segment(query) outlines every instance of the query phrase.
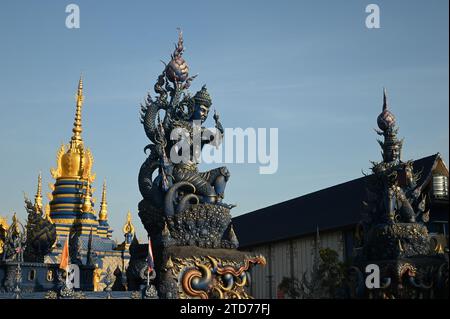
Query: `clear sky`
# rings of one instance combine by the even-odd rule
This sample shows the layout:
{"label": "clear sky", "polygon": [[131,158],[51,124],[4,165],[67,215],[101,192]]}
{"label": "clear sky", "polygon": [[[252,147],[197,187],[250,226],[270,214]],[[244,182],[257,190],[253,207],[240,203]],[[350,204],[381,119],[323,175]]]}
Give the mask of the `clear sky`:
{"label": "clear sky", "polygon": [[[239,204],[233,211],[235,216],[362,176],[361,169],[368,170],[371,160],[380,160],[380,150],[373,129],[382,104],[382,87],[387,86],[390,105],[398,120],[400,136],[405,138],[403,159],[415,159],[440,152],[448,165],[449,153],[449,66],[448,1],[374,1],[164,1],[0,1],[0,215],[10,215],[14,210],[25,219],[22,191],[34,196],[38,172],[42,171],[45,191],[49,192],[48,183],[53,182],[49,170],[55,166],[58,145],[69,142],[74,115],[76,86],[81,71],[84,77],[83,139],[95,156],[94,170],[97,174],[96,195],[99,199],[102,179],[107,178],[110,225],[115,229],[114,237],[121,241],[126,212],[130,208],[140,239],[145,234],[137,214],[137,205],[141,198],[137,185],[138,170],[145,159],[143,148],[148,142],[138,118],[139,104],[164,67],[159,59],[168,61],[177,37],[176,27],[184,29],[185,55],[192,74],[200,73],[190,89],[194,92],[206,83],[225,127],[279,128],[279,169],[275,175],[260,175],[256,164],[228,164],[232,175],[227,187],[226,202]],[[365,7],[372,2],[380,6],[381,29],[367,29]],[[65,7],[71,3],[79,4],[81,14],[80,29],[67,29]]]}

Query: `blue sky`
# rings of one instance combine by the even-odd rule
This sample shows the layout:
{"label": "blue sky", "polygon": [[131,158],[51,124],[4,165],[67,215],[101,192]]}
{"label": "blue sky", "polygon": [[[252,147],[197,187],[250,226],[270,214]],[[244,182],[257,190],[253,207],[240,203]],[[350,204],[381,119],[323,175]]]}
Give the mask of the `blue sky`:
{"label": "blue sky", "polygon": [[[148,142],[138,119],[138,106],[163,69],[160,59],[168,61],[177,37],[176,27],[184,29],[185,55],[192,74],[200,73],[190,89],[194,92],[206,83],[225,127],[279,127],[279,169],[275,175],[259,175],[256,164],[228,164],[232,176],[227,187],[226,202],[239,204],[233,211],[237,215],[359,177],[362,169],[368,170],[371,160],[380,160],[380,150],[373,129],[382,104],[382,87],[386,85],[392,110],[397,117],[401,137],[405,138],[403,159],[415,159],[440,152],[447,164],[449,159],[448,40],[448,0],[420,1],[183,1],[67,1],[2,1],[0,5],[0,151],[0,215],[10,215],[14,210],[24,219],[22,190],[33,196],[38,172],[42,170],[45,192],[52,179],[48,170],[55,165],[58,146],[69,141],[74,114],[76,85],[81,71],[84,76],[85,105],[83,111],[83,139],[95,156],[94,170],[97,174],[96,197],[100,197],[101,181],[107,177],[110,223],[118,240],[122,240],[121,227],[130,208],[141,239],[145,234],[137,215],[137,204],[141,198],[137,186],[137,173],[145,157],[142,149]],[[381,29],[367,29],[365,7],[370,3],[378,3],[381,13]],[[71,3],[79,4],[81,15],[81,29],[67,29],[65,7]]]}

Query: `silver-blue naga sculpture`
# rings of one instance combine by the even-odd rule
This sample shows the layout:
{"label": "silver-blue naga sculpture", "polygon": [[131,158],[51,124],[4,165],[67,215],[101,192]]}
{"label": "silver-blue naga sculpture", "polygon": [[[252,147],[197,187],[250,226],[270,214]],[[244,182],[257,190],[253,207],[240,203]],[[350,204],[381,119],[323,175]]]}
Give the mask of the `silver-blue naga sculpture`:
{"label": "silver-blue naga sculpture", "polygon": [[[360,225],[360,249],[354,260],[355,264],[351,269],[355,272],[358,284],[356,297],[383,298],[432,298],[445,296],[443,287],[448,284],[448,264],[442,256],[431,250],[430,238],[426,224],[429,220],[430,201],[423,183],[419,183],[421,173],[414,170],[413,161],[402,162],[401,155],[403,141],[397,138],[398,130],[395,117],[388,108],[385,90],[383,96],[383,109],[377,120],[378,128],[377,133],[385,139],[378,141],[382,149],[382,162],[372,162],[372,174],[368,176],[367,195],[367,200],[363,202],[365,209],[364,217]],[[370,264],[379,266],[379,289],[366,289],[365,284],[366,266]]]}
{"label": "silver-blue naga sculpture", "polygon": [[[182,55],[184,50],[182,32],[179,30],[179,37],[170,61],[159,76],[153,88],[157,95],[153,99],[149,93],[141,107],[141,120],[146,134],[151,143],[145,147],[144,151],[151,151],[139,171],[138,181],[143,200],[140,204],[140,216],[147,230],[155,241],[162,240],[161,235],[165,234],[166,243],[186,244],[204,247],[236,247],[237,242],[230,224],[231,218],[229,210],[235,206],[223,202],[225,186],[231,176],[226,166],[199,173],[198,164],[203,146],[207,144],[218,146],[223,136],[224,131],[218,113],[214,112],[215,129],[209,129],[202,126],[208,116],[212,104],[212,100],[205,85],[193,96],[187,91],[196,76],[189,76],[189,68]],[[229,236],[223,235],[228,230]]]}

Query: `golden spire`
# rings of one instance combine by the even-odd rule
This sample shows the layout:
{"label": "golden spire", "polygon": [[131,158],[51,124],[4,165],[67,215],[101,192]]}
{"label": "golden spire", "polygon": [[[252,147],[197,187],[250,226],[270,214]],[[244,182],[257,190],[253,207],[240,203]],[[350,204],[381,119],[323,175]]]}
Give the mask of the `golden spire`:
{"label": "golden spire", "polygon": [[91,190],[90,191],[90,186],[89,177],[86,182],[87,183],[86,187],[86,191],[83,197],[84,197],[84,201],[82,207],[82,211],[86,213],[88,213],[92,211],[91,198],[90,194]]}
{"label": "golden spire", "polygon": [[45,207],[45,212],[44,210],[45,215],[44,218],[49,221],[53,223],[53,222],[50,216],[50,205],[47,203]]}
{"label": "golden spire", "polygon": [[105,179],[103,184],[102,197],[100,208],[99,216],[99,220],[104,221],[106,221],[108,217],[107,214],[108,213],[107,211],[106,192],[106,179]]}
{"label": "golden spire", "polygon": [[81,112],[84,98],[83,93],[83,85],[82,76],[80,76],[78,87],[78,89],[76,99],[76,111],[73,130],[73,135],[71,139],[74,142],[81,142],[82,144],[82,139],[81,135],[82,131],[82,123]]}
{"label": "golden spire", "polygon": [[37,211],[41,211],[43,207],[42,200],[42,180],[41,171],[38,176],[38,180],[37,191],[35,197],[35,207]]}
{"label": "golden spire", "polygon": [[12,218],[12,222],[10,226],[16,234],[19,234],[20,233],[19,222],[17,217],[16,212],[14,212]]}
{"label": "golden spire", "polygon": [[135,233],[135,228],[131,220],[132,218],[130,210],[129,210],[127,214],[127,220],[123,228],[123,233],[126,234],[130,233],[133,234]]}

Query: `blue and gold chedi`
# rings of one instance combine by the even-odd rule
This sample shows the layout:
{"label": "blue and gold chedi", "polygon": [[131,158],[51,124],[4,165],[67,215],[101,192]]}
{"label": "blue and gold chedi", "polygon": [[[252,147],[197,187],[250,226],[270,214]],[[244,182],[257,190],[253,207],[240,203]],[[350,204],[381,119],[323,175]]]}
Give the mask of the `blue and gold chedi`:
{"label": "blue and gold chedi", "polygon": [[[94,158],[90,149],[85,147],[82,134],[83,81],[80,77],[76,99],[76,110],[71,139],[68,145],[61,145],[57,153],[57,167],[51,169],[51,175],[56,180],[54,184],[50,185],[52,192],[49,196],[50,202],[48,216],[56,226],[57,238],[56,246],[47,259],[56,262],[62,247],[68,236],[72,252],[71,257],[73,263],[87,263],[96,264],[100,267],[113,264],[122,265],[123,251],[119,250],[118,246],[112,239],[112,230],[108,223],[108,214],[106,197],[107,193],[105,180],[102,190],[102,197],[98,213],[96,213],[93,183],[96,177],[92,170]],[[110,262],[105,262],[107,258]]]}
{"label": "blue and gold chedi", "polygon": [[25,207],[28,216],[26,226],[22,225],[14,213],[10,226],[5,219],[0,219],[0,292],[13,292],[17,285],[17,278],[21,277],[21,291],[29,293],[48,291],[57,291],[61,282],[59,266],[64,245],[69,241],[69,264],[77,265],[80,273],[80,287],[75,287],[87,291],[102,291],[107,286],[100,279],[107,273],[111,275],[110,282],[115,284],[116,289],[125,291],[127,282],[124,275],[130,259],[129,250],[131,239],[134,235],[134,226],[131,220],[131,212],[128,213],[124,229],[124,241],[119,245],[112,238],[112,230],[108,223],[108,213],[106,179],[103,184],[99,210],[95,208],[94,187],[95,175],[92,171],[94,159],[90,150],[85,147],[82,134],[83,81],[80,77],[76,98],[76,110],[71,139],[68,145],[61,145],[58,151],[56,168],[51,169],[51,174],[56,183],[49,185],[52,192],[48,194],[49,203],[44,206],[42,195],[42,177],[39,173],[36,194],[33,202],[25,196]]}

